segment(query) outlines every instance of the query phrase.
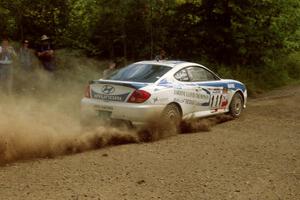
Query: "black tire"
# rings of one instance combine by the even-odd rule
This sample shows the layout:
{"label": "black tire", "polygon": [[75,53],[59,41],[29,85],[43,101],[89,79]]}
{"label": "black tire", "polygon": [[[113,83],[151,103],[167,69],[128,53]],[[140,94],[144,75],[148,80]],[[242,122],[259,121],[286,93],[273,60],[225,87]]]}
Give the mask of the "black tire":
{"label": "black tire", "polygon": [[181,114],[180,109],[176,104],[172,103],[170,105],[169,103],[163,111],[162,115],[163,119],[169,122],[174,123],[174,125],[178,128],[182,118]]}
{"label": "black tire", "polygon": [[229,113],[232,117],[236,118],[240,116],[242,112],[243,108],[243,98],[240,93],[235,93],[233,97],[232,98],[231,102],[229,106]]}

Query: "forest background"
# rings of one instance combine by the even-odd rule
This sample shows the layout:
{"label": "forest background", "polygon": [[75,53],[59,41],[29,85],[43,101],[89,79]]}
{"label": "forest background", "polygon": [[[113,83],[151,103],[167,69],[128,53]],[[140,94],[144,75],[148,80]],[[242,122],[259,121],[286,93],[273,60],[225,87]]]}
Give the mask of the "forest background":
{"label": "forest background", "polygon": [[[104,60],[115,59],[121,60],[125,63],[141,60],[153,59],[160,49],[164,49],[170,59],[198,62],[212,69],[225,78],[234,78],[246,83],[250,94],[254,95],[263,91],[291,83],[299,83],[300,77],[300,0],[294,0],[29,0],[0,0],[0,36],[9,38],[17,43],[25,39],[30,40],[32,49],[38,42],[41,35],[45,34],[51,37],[54,45],[57,50],[58,64],[58,71],[68,72],[74,68],[77,62],[81,62],[81,71],[95,67],[101,70],[104,66],[96,66]],[[81,80],[91,79],[93,77],[85,77]],[[100,62],[91,62],[86,60],[97,60]],[[82,60],[78,60],[79,56]]]}

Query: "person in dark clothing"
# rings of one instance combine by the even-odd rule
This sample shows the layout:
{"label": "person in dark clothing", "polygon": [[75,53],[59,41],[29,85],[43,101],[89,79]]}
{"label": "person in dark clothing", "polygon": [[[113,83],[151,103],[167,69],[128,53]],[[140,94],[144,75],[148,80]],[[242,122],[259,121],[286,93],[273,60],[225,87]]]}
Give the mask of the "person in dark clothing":
{"label": "person in dark clothing", "polygon": [[159,53],[160,54],[156,56],[155,59],[155,60],[159,61],[160,60],[168,60],[166,52],[164,49],[160,49]]}
{"label": "person in dark clothing", "polygon": [[44,35],[41,38],[41,44],[38,48],[37,51],[37,55],[43,66],[45,70],[49,71],[51,72],[55,70],[54,52],[54,51],[50,42],[50,38],[48,36]]}

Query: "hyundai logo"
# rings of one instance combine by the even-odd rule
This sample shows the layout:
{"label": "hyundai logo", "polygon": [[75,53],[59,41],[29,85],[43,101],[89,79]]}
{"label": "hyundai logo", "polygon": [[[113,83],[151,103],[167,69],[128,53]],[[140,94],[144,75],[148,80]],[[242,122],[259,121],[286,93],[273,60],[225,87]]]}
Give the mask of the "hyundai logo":
{"label": "hyundai logo", "polygon": [[102,88],[102,92],[105,94],[110,94],[114,92],[115,90],[115,88],[113,86],[109,85],[104,85]]}

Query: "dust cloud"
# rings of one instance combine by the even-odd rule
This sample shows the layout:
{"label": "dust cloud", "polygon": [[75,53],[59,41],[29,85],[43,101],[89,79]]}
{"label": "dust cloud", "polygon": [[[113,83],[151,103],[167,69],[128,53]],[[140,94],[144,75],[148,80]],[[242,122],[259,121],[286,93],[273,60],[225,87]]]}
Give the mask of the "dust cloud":
{"label": "dust cloud", "polygon": [[180,133],[184,134],[189,133],[194,133],[204,131],[210,131],[212,127],[218,124],[223,123],[228,121],[233,120],[233,117],[229,115],[223,114],[221,115],[219,115],[208,118],[201,118],[203,119],[197,118],[192,118],[183,120],[180,125]]}
{"label": "dust cloud", "polygon": [[183,121],[178,129],[167,122],[162,120],[157,120],[157,117],[150,118],[146,125],[138,129],[130,129],[126,127],[114,127],[103,124],[88,130],[83,130],[80,124],[80,100],[83,95],[85,83],[69,77],[63,76],[55,76],[42,72],[36,72],[35,83],[28,83],[20,88],[15,88],[12,94],[8,95],[0,94],[0,165],[6,164],[20,160],[26,160],[36,158],[51,158],[62,155],[78,153],[90,150],[102,148],[107,146],[133,143],[152,142],[181,133],[189,133],[203,131],[208,131],[214,125],[231,119],[224,116],[202,120],[190,119]]}

